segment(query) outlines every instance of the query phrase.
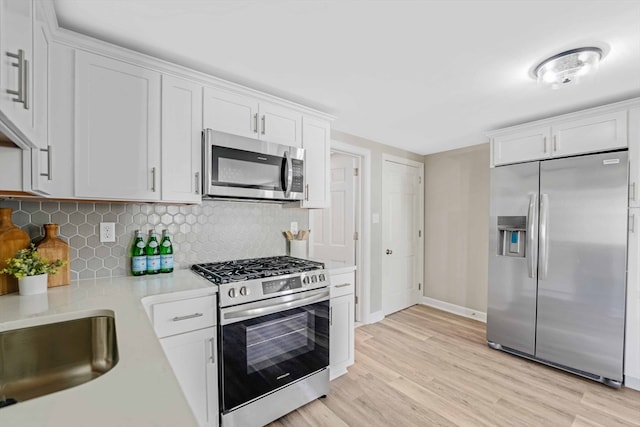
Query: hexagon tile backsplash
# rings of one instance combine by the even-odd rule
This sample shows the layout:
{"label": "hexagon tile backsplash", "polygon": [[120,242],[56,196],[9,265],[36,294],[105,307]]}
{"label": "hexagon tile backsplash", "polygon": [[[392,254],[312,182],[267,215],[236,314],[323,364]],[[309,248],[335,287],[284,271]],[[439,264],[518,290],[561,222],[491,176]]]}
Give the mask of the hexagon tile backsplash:
{"label": "hexagon tile backsplash", "polygon": [[[279,204],[244,202],[207,201],[199,205],[177,205],[36,201],[19,201],[6,199],[0,201],[0,207],[13,208],[13,223],[28,232],[33,242],[44,236],[43,224],[50,223],[60,224],[59,236],[69,243],[72,280],[92,278],[125,276],[130,274],[129,250],[132,243],[135,229],[142,230],[146,238],[151,228],[160,234],[163,229],[168,230],[174,246],[175,268],[180,269],[188,268],[195,263],[286,254],[286,241],[282,232],[289,229],[291,221],[297,221],[300,229],[308,228],[308,211]],[[102,221],[116,223],[116,243],[99,243],[99,225]]]}

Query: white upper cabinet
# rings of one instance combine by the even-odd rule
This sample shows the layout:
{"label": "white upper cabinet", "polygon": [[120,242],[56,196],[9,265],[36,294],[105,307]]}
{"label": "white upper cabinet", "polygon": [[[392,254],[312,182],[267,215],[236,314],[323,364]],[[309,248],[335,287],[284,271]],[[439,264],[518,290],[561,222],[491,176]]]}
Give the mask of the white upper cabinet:
{"label": "white upper cabinet", "polygon": [[75,157],[75,195],[82,198],[149,201],[160,200],[160,154],[161,78],[158,72],[102,56],[78,50],[76,54]]}
{"label": "white upper cabinet", "polygon": [[247,95],[216,88],[204,87],[203,127],[223,132],[297,147],[301,147],[302,125],[302,114],[295,110],[286,108],[276,104],[262,101]]}
{"label": "white upper cabinet", "polygon": [[552,125],[553,143],[552,150],[553,156],[565,156],[584,153],[602,151],[627,147],[627,131],[626,110],[612,113],[599,115],[581,119],[564,121],[560,123]]}
{"label": "white upper cabinet", "polygon": [[496,131],[489,133],[491,140],[491,166],[551,158],[626,148],[628,144],[627,133],[627,117],[628,101],[579,112]]}
{"label": "white upper cabinet", "polygon": [[202,114],[202,86],[184,79],[162,75],[162,125],[161,166],[162,174],[161,185],[163,201],[194,203],[201,203],[201,150]]}
{"label": "white upper cabinet", "polygon": [[330,204],[330,126],[329,122],[306,117],[303,118],[303,143],[302,145],[305,150],[304,174],[305,178],[305,184],[304,199],[302,203],[302,207],[309,208],[327,208]]}
{"label": "white upper cabinet", "polygon": [[629,152],[630,167],[629,190],[629,207],[640,207],[640,129],[640,105],[637,105],[629,110],[628,120]]}
{"label": "white upper cabinet", "polygon": [[500,164],[515,163],[524,161],[542,159],[550,156],[549,142],[550,140],[550,128],[547,126],[530,128],[502,135],[496,135],[493,139],[493,158],[496,165]]}
{"label": "white upper cabinet", "polygon": [[1,0],[0,5],[0,46],[2,57],[0,69],[0,112],[4,115],[3,119],[19,136],[27,138],[16,142],[25,148],[29,146],[36,147],[38,143],[34,140],[35,126],[32,90],[33,86],[33,51],[34,3],[30,0]]}
{"label": "white upper cabinet", "polygon": [[298,147],[302,147],[302,115],[300,112],[282,107],[278,105],[266,102],[260,102],[259,107],[259,114],[260,118],[259,125],[260,132],[259,139],[290,146]]}
{"label": "white upper cabinet", "polygon": [[251,97],[231,92],[224,90],[205,87],[203,93],[204,98],[203,101],[203,127],[232,134],[253,138],[258,138],[258,101]]}

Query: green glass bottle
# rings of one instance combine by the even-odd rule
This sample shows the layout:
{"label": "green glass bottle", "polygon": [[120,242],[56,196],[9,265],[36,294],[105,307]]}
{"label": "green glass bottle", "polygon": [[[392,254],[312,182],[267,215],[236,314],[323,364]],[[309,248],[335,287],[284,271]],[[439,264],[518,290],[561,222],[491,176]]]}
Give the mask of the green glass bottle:
{"label": "green glass bottle", "polygon": [[160,270],[160,255],[159,246],[157,238],[157,233],[153,230],[149,230],[149,237],[145,249],[146,256],[147,260],[146,273],[149,274],[158,274]]}
{"label": "green glass bottle", "polygon": [[172,272],[174,268],[174,263],[173,248],[168,234],[168,230],[164,229],[162,235],[160,246],[160,273],[168,273]]}
{"label": "green glass bottle", "polygon": [[140,230],[136,230],[133,244],[130,251],[131,261],[131,271],[132,275],[136,276],[140,276],[146,274],[147,264],[147,259],[145,249],[145,244]]}

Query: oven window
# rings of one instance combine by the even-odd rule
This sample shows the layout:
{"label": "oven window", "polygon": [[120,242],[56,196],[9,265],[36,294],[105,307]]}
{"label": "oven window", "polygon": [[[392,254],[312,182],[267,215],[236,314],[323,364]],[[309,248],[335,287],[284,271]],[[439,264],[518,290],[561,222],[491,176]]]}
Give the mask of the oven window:
{"label": "oven window", "polygon": [[285,385],[302,378],[328,366],[329,356],[329,301],[324,301],[308,305],[220,326],[221,340],[220,340],[222,384],[222,409],[226,412]]}
{"label": "oven window", "polygon": [[315,315],[314,311],[292,314],[292,315],[251,326],[246,328],[247,355],[247,375],[296,357],[299,355],[313,350],[315,345],[313,339],[308,338],[315,336],[313,321]]}

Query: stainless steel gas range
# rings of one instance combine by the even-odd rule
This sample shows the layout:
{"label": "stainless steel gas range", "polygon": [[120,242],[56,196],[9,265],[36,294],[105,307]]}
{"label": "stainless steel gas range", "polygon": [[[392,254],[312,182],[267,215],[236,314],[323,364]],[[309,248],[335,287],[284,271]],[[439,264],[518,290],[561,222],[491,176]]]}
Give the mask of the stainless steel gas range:
{"label": "stainless steel gas range", "polygon": [[222,427],[237,426],[247,427],[264,425],[327,393],[329,388],[329,277],[322,263],[284,256],[271,257],[192,265],[192,270],[218,285],[219,335],[219,372],[221,421]]}

